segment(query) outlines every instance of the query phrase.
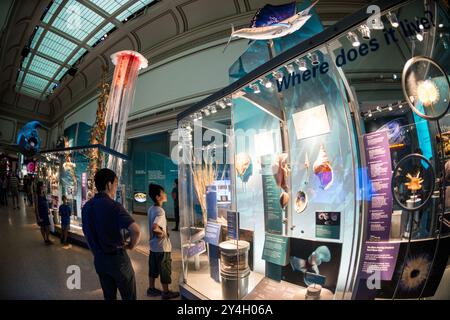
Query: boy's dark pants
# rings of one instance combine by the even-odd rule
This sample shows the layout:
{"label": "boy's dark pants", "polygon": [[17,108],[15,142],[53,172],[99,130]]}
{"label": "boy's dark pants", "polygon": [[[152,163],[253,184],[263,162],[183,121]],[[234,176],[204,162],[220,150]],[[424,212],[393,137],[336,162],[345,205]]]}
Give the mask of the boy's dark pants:
{"label": "boy's dark pants", "polygon": [[102,288],[105,300],[117,300],[117,291],[118,289],[123,300],[136,300],[136,289],[135,274],[131,264],[131,262],[125,250],[121,250],[113,254],[96,254],[94,258],[94,263]]}

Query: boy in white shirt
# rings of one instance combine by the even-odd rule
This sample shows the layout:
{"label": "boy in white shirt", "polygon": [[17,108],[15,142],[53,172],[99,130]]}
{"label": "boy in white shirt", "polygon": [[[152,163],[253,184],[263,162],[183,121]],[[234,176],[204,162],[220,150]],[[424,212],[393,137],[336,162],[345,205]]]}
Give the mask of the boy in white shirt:
{"label": "boy in white shirt", "polygon": [[[162,186],[154,184],[149,184],[149,196],[155,204],[148,210],[149,228],[150,238],[149,242],[150,246],[149,267],[149,287],[147,291],[147,296],[156,296],[161,295],[162,299],[171,299],[179,296],[178,292],[169,291],[169,285],[171,282],[171,251],[172,247],[167,230],[167,221],[164,209],[162,207],[163,203],[167,201],[167,195]],[[159,289],[155,288],[155,280],[160,275],[160,281],[163,289],[162,293]]]}

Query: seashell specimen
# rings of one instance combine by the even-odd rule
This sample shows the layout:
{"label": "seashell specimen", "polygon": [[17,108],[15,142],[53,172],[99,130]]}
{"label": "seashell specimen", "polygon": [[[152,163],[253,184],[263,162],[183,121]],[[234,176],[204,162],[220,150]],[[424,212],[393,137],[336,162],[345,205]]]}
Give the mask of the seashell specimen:
{"label": "seashell specimen", "polygon": [[288,189],[288,178],[290,173],[290,169],[288,163],[288,155],[287,153],[283,153],[279,155],[278,155],[273,165],[272,164],[272,169],[276,182],[276,184],[284,190],[287,191]]}
{"label": "seashell specimen", "polygon": [[306,208],[308,202],[308,198],[306,193],[302,191],[298,191],[297,194],[295,202],[295,209],[297,213],[299,213],[303,212]]}
{"label": "seashell specimen", "polygon": [[238,177],[244,182],[248,182],[249,179],[252,174],[252,164],[251,157],[246,153],[240,153],[236,155],[235,162],[235,167]]}
{"label": "seashell specimen", "polygon": [[420,172],[418,172],[416,176],[412,176],[412,175],[408,173],[405,177],[409,180],[405,184],[408,190],[415,192],[421,189],[422,189],[422,183],[425,181],[421,178],[420,177]]}
{"label": "seashell specimen", "polygon": [[283,191],[280,196],[280,205],[282,209],[285,209],[289,202],[289,194]]}
{"label": "seashell specimen", "polygon": [[314,173],[319,179],[320,183],[320,187],[324,190],[330,188],[333,182],[333,171],[326,152],[322,144],[319,153],[317,159],[314,163],[313,167]]}

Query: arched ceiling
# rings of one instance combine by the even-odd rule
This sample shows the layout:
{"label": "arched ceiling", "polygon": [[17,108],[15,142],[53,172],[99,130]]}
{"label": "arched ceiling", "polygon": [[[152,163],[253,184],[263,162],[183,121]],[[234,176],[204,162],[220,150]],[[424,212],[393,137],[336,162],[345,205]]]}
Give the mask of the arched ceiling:
{"label": "arched ceiling", "polygon": [[[94,94],[99,81],[102,65],[107,66],[111,74],[113,69],[109,57],[112,53],[126,49],[138,51],[148,58],[151,63],[157,63],[178,54],[213,41],[226,40],[230,33],[230,24],[240,27],[247,26],[257,9],[268,3],[279,4],[289,2],[285,0],[163,0],[152,4],[134,18],[124,21],[125,14],[120,15],[125,7],[130,10],[140,2],[152,2],[141,0],[112,0],[108,1],[90,0],[54,0],[61,8],[70,3],[78,5],[101,18],[104,23],[91,26],[83,38],[74,34],[68,36],[55,26],[47,25],[52,17],[46,18],[51,0],[17,0],[10,2],[10,15],[4,19],[7,23],[0,40],[0,111],[3,115],[13,117],[21,121],[36,119],[50,126],[85,99]],[[53,89],[47,97],[36,98],[21,89],[21,83],[17,83],[18,77],[23,61],[22,51],[36,31],[36,27],[52,32],[84,49],[85,53],[75,65],[77,71],[74,76],[66,75],[60,78],[70,67],[71,58],[77,54],[76,49],[61,62],[55,57],[42,54],[41,58],[46,57],[58,65],[54,75],[48,78],[49,85],[43,87],[43,90]],[[315,8],[325,26],[331,25],[370,2],[353,0],[321,0]],[[109,30],[112,25],[116,29],[108,37],[94,46],[93,36]],[[111,7],[104,5],[109,2]]]}

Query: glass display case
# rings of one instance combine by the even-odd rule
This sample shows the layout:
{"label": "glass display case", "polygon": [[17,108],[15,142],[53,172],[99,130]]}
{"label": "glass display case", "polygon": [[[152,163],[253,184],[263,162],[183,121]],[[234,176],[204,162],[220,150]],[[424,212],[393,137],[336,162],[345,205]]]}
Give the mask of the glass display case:
{"label": "glass display case", "polygon": [[[60,229],[60,222],[58,209],[62,202],[62,196],[65,195],[72,210],[70,236],[78,240],[82,240],[84,238],[82,230],[81,215],[81,210],[84,204],[95,195],[94,172],[91,168],[101,168],[106,167],[107,160],[112,157],[126,163],[128,157],[102,145],[89,145],[84,146],[42,151],[37,164],[37,179],[44,182],[47,187],[47,195],[49,202],[49,207],[53,217],[52,221],[56,232]],[[125,200],[125,183],[123,178],[119,176],[119,185],[117,197],[117,201],[122,202],[126,207]],[[93,165],[92,159],[97,159]]]}
{"label": "glass display case", "polygon": [[[368,16],[366,8],[323,32],[281,54],[179,115],[178,122],[181,234],[183,266],[182,293],[208,299],[362,299],[420,298],[433,296],[441,280],[449,255],[449,229],[445,203],[447,147],[449,92],[447,73],[450,69],[448,55],[449,27],[448,4],[432,1],[378,1],[381,16]],[[225,179],[230,185],[230,199],[220,204],[216,189]],[[425,57],[419,61],[410,58]]]}

